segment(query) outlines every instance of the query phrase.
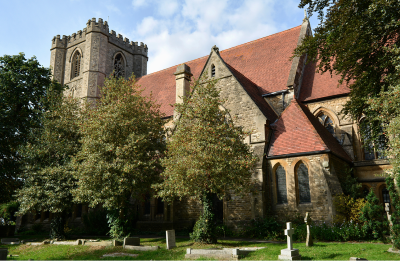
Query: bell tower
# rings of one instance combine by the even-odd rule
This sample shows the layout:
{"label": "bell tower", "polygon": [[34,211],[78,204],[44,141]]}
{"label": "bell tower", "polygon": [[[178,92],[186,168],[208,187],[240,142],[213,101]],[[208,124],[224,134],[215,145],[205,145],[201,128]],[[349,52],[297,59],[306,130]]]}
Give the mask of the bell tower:
{"label": "bell tower", "polygon": [[53,78],[61,83],[69,86],[69,93],[75,97],[84,98],[91,100],[99,99],[100,93],[98,86],[102,86],[106,77],[113,73],[117,76],[126,78],[130,77],[132,73],[138,78],[147,74],[148,48],[144,43],[133,42],[112,30],[110,32],[108,23],[102,19],[93,18],[87,22],[86,27],[71,35],[60,37],[60,35],[55,36],[52,40],[50,65],[53,73]]}

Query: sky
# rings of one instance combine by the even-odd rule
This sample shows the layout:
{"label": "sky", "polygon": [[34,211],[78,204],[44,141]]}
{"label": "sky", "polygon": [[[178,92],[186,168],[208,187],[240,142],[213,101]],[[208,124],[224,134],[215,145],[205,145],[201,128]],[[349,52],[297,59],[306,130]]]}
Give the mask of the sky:
{"label": "sky", "polygon": [[[57,35],[69,35],[83,29],[90,18],[101,18],[108,21],[110,29],[134,42],[142,42],[147,44],[149,53],[148,68],[148,74],[210,54],[212,46],[216,45],[221,50],[225,49],[270,35],[300,25],[304,16],[304,11],[298,8],[299,0],[258,0],[242,1],[220,0],[77,0],[0,0],[0,9],[3,13],[0,17],[0,48],[0,56],[7,55],[13,55],[23,52],[26,58],[36,57],[41,65],[48,68],[50,64],[50,50],[52,38]],[[317,26],[318,21],[316,15],[310,18],[312,29]]]}

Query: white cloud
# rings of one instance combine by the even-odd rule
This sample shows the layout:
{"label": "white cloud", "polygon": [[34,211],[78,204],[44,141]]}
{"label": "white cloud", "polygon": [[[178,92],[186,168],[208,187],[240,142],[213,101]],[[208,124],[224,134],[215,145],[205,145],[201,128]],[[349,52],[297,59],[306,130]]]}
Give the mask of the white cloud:
{"label": "white cloud", "polygon": [[[175,0],[166,1],[162,0],[149,0],[145,2],[141,0],[133,0],[133,6],[142,7],[150,3],[156,6],[155,10],[159,15],[155,14],[145,17],[132,33],[138,41],[142,41],[148,45],[149,53],[148,72],[150,73],[170,67],[180,63],[189,61],[209,54],[212,46],[216,45],[222,50],[272,34],[287,28],[282,28],[282,22],[278,23],[274,20],[278,14],[274,13],[278,9],[286,8],[286,5],[276,0],[248,0],[244,1],[222,0],[182,0],[185,2],[179,2]],[[295,12],[294,8],[286,11],[285,15],[290,15]],[[288,0],[293,4],[293,0]]]}
{"label": "white cloud", "polygon": [[113,5],[106,5],[107,10],[113,12],[120,14],[122,14],[122,13],[119,8]]}
{"label": "white cloud", "polygon": [[150,2],[150,0],[133,0],[132,3],[132,5],[136,8],[145,6],[149,4]]}
{"label": "white cloud", "polygon": [[170,0],[166,1],[164,0],[160,0],[162,1],[158,1],[158,13],[162,16],[167,17],[171,16],[176,13],[177,9],[178,11],[179,6],[178,2],[175,0]]}

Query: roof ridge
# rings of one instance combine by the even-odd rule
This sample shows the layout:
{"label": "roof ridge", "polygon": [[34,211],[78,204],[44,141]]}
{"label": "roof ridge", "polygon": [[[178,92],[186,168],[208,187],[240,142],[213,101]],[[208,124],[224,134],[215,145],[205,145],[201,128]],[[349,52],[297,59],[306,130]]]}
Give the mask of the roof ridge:
{"label": "roof ridge", "polygon": [[[237,48],[253,43],[264,39],[267,38],[278,35],[285,32],[296,29],[297,28],[302,26],[300,24],[299,26],[293,27],[276,33],[266,36],[238,45],[225,49],[220,51],[220,53],[223,52]],[[174,65],[158,71],[148,74],[138,78],[136,79],[138,80],[141,78],[159,73],[172,68],[181,64],[183,64],[181,63]],[[206,55],[195,59],[184,62],[183,63],[187,63],[202,59],[209,56],[210,55]]]}
{"label": "roof ridge", "polygon": [[159,73],[160,73],[167,70],[180,65],[180,64],[187,63],[202,59],[207,57],[210,55],[207,55],[191,60],[181,63],[174,65],[158,71],[148,74],[145,75],[141,77],[137,78],[138,79],[148,76],[153,75]]}
{"label": "roof ridge", "polygon": [[221,51],[220,52],[220,53],[226,51],[230,50],[250,44],[264,39],[267,38],[274,36],[276,36],[280,34],[288,31],[293,30],[299,27],[301,27],[301,25],[295,27],[293,27],[276,33],[253,40],[245,43],[228,48]]}

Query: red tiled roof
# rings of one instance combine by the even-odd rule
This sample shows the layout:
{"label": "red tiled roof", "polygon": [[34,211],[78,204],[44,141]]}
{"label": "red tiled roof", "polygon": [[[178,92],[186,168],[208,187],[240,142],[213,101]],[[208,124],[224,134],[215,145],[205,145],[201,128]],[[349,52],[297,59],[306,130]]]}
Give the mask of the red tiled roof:
{"label": "red tiled roof", "polygon": [[342,76],[333,74],[332,77],[329,72],[325,72],[324,74],[316,73],[316,68],[317,68],[315,63],[308,63],[304,71],[303,81],[301,87],[299,99],[301,101],[309,101],[317,99],[350,93],[350,89],[347,87],[346,83],[339,85],[339,81]]}
{"label": "red tiled roof", "polygon": [[261,95],[259,90],[256,85],[252,82],[246,77],[229,65],[227,65],[230,70],[232,73],[244,88],[245,90],[248,94],[253,100],[260,109],[262,112],[270,122],[274,122],[277,118],[276,114],[270,106]]}
{"label": "red tiled roof", "polygon": [[279,118],[277,122],[272,125],[274,130],[268,155],[268,157],[285,155],[297,153],[302,153],[324,151],[328,150],[337,156],[351,163],[351,159],[347,154],[335,138],[319,122],[317,118],[313,116],[307,107],[293,99],[291,103],[284,111]]}
{"label": "red tiled roof", "polygon": [[[220,51],[220,56],[224,61],[256,86],[259,90],[260,95],[285,89],[292,62],[289,60],[293,51],[297,44],[301,26],[298,26],[293,28],[250,42],[235,47]],[[146,88],[143,94],[148,95],[152,92],[154,99],[161,104],[161,111],[170,117],[173,113],[173,108],[169,105],[175,103],[175,77],[173,74],[176,70],[177,65],[142,77],[138,79],[138,84]],[[207,60],[208,56],[200,58],[185,63],[189,66],[194,77],[198,78]]]}

